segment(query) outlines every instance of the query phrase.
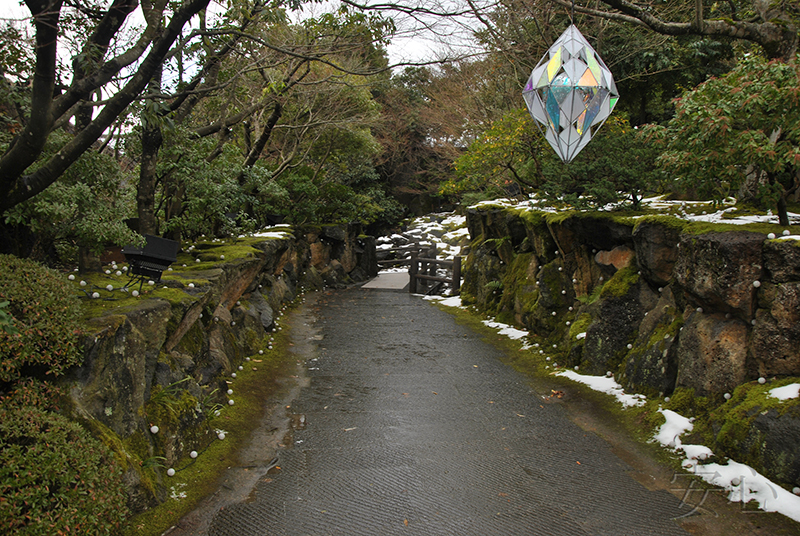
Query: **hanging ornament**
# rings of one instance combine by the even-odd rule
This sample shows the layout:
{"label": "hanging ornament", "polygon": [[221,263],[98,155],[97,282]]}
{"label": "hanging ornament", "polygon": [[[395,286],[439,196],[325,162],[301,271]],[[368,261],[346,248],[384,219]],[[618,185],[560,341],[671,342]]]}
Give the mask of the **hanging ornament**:
{"label": "hanging ornament", "polygon": [[529,111],[546,138],[563,162],[568,163],[586,146],[594,134],[610,115],[619,97],[611,72],[575,25],[571,24],[555,42],[533,70],[522,94]]}

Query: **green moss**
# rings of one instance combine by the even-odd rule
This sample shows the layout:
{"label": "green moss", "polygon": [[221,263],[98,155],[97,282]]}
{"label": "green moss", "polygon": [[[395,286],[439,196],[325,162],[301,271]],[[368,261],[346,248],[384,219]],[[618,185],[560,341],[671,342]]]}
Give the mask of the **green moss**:
{"label": "green moss", "polygon": [[634,233],[638,227],[646,223],[655,224],[674,229],[680,232],[688,225],[688,221],[676,217],[658,214],[659,215],[650,215],[637,219],[634,228]]}
{"label": "green moss", "polygon": [[634,264],[619,270],[604,284],[600,294],[600,299],[620,298],[624,296],[629,292],[630,288],[638,283],[639,279],[638,269]]}
{"label": "green moss", "polygon": [[750,429],[752,423],[757,416],[773,409],[779,416],[794,408],[800,406],[800,399],[782,400],[768,395],[770,390],[779,387],[800,381],[798,378],[783,378],[763,385],[756,382],[751,382],[740,385],[734,390],[730,399],[710,413],[708,421],[710,424],[719,423],[721,427],[715,438],[716,443],[730,450],[735,448],[746,436]]}
{"label": "green moss", "polygon": [[[684,322],[682,316],[676,316],[670,324],[662,324],[656,327],[652,333],[646,346],[650,348],[662,342],[667,338],[676,336]],[[673,315],[677,315],[673,308],[670,312]]]}
{"label": "green moss", "polygon": [[683,227],[683,232],[687,234],[698,235],[710,233],[735,232],[750,232],[764,234],[775,233],[777,225],[764,223],[757,223],[740,225],[723,223],[695,222],[689,222]]}
{"label": "green moss", "polygon": [[671,395],[669,402],[664,402],[664,407],[689,418],[701,416],[706,416],[713,406],[712,402],[708,397],[696,396],[693,388],[677,387]]}
{"label": "green moss", "polygon": [[570,339],[575,339],[578,334],[586,332],[589,327],[593,321],[593,319],[591,315],[587,313],[582,313],[571,325],[569,331],[569,335]]}

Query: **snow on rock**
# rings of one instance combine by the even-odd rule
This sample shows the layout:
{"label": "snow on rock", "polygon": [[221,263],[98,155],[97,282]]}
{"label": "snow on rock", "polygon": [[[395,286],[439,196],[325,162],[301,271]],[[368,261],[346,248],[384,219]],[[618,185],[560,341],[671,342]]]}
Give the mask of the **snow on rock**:
{"label": "snow on rock", "polygon": [[[747,503],[752,500],[757,502],[761,510],[769,512],[778,512],[800,523],[800,498],[771,481],[749,466],[729,459],[725,464],[715,463],[703,464],[698,462],[710,457],[714,454],[709,448],[702,445],[682,444],[680,437],[683,433],[690,431],[693,427],[691,420],[667,409],[658,410],[665,418],[665,422],[654,435],[654,439],[663,445],[678,452],[682,451],[685,457],[682,466],[711,485],[727,490],[729,501]],[[800,389],[800,383],[784,387],[796,386]],[[779,390],[785,388],[776,388],[771,391]]]}
{"label": "snow on rock", "polygon": [[746,504],[750,501],[756,501],[760,509],[767,512],[778,512],[800,523],[800,498],[760,474],[748,465],[729,460],[724,464],[713,463],[696,465],[693,472],[707,482],[728,491],[728,501]]}
{"label": "snow on rock", "polygon": [[291,237],[291,233],[292,229],[290,225],[286,224],[280,224],[273,226],[264,228],[262,231],[253,234],[252,237],[265,238],[271,238],[276,239],[287,238]]}
{"label": "snow on rock", "polygon": [[780,387],[774,388],[769,391],[769,396],[782,400],[786,400],[800,397],[800,383],[795,383]]}
{"label": "snow on rock", "polygon": [[596,376],[582,375],[570,370],[566,370],[555,373],[558,376],[562,376],[577,382],[582,383],[590,387],[591,389],[609,394],[615,397],[624,407],[639,406],[644,405],[646,400],[646,396],[639,394],[626,394],[621,385],[616,382],[613,378],[602,376]]}

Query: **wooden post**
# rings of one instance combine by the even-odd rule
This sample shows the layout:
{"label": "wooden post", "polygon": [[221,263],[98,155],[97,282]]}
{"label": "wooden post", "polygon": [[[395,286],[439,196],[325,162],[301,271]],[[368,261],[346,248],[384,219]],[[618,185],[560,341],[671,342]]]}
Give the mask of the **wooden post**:
{"label": "wooden post", "polygon": [[455,256],[452,271],[452,276],[453,280],[452,285],[452,293],[460,293],[461,271],[461,256]]}
{"label": "wooden post", "polygon": [[416,276],[418,272],[419,265],[418,264],[418,255],[417,250],[412,250],[410,255],[409,276],[409,293],[416,294],[416,287],[417,281]]}

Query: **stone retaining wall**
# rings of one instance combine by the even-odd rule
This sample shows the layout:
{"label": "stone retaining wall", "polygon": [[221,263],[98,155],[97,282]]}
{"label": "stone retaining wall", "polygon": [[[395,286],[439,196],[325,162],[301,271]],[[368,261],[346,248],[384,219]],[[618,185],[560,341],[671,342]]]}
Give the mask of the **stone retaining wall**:
{"label": "stone retaining wall", "polygon": [[[210,432],[205,421],[214,405],[227,402],[225,381],[246,357],[267,348],[267,341],[276,324],[280,309],[298,296],[302,289],[317,289],[360,281],[376,275],[375,240],[361,234],[359,225],[308,227],[284,238],[272,238],[250,242],[257,252],[241,258],[215,261],[209,269],[182,271],[178,266],[164,282],[128,306],[104,308],[103,313],[89,321],[83,340],[85,359],[82,366],[71,371],[62,382],[71,393],[72,412],[126,460],[131,509],[135,512],[164,500],[167,494],[158,471],[147,471],[145,459],[164,456],[163,466],[170,467],[204,442]],[[212,248],[192,251],[198,260],[219,259]],[[158,435],[150,432],[154,424],[160,427]]]}
{"label": "stone retaining wall", "polygon": [[[554,362],[594,375],[612,374],[629,391],[664,397],[680,389],[708,399],[711,406],[718,406],[716,427],[739,427],[741,437],[762,437],[758,429],[770,429],[771,441],[749,441],[748,454],[736,453],[738,460],[764,470],[791,488],[800,484],[800,454],[775,450],[800,441],[800,403],[788,402],[768,415],[762,406],[752,408],[738,423],[722,422],[723,415],[731,415],[723,394],[733,394],[729,405],[745,398],[734,393],[766,379],[765,389],[778,380],[800,376],[800,248],[795,241],[769,240],[766,234],[751,231],[703,232],[682,221],[665,217],[628,219],[602,214],[548,214],[494,206],[469,210],[467,223],[473,240],[463,272],[462,300],[506,322],[528,329]],[[762,461],[777,459],[785,469],[779,476]]]}

